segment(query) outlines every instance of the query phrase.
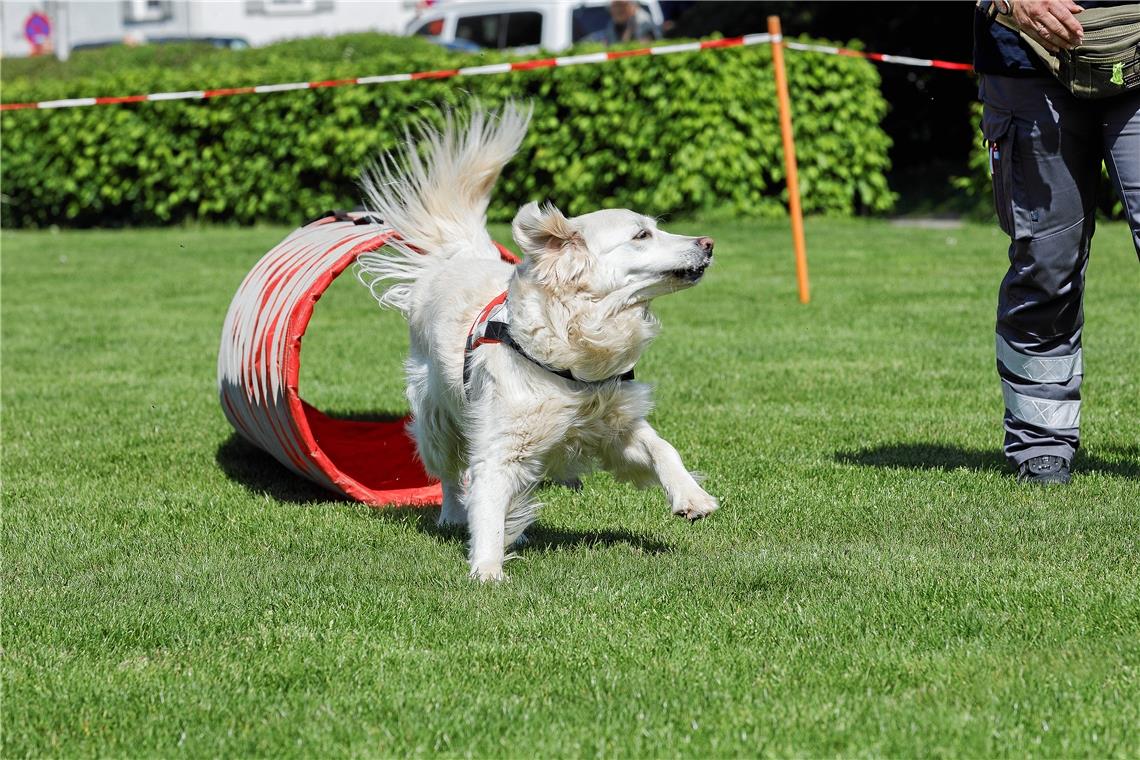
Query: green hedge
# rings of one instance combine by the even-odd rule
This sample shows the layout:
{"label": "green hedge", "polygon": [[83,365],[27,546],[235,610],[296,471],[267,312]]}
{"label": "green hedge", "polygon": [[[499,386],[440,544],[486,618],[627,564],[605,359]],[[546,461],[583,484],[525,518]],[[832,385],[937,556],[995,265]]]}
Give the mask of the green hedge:
{"label": "green hedge", "polygon": [[[535,102],[535,119],[520,156],[507,168],[491,210],[493,220],[508,219],[525,200],[551,198],[572,215],[605,206],[625,206],[656,215],[715,210],[734,215],[755,216],[784,214],[784,172],[769,48],[757,46],[498,75],[180,101],[46,111],[3,112],[1,169],[4,226],[158,224],[196,220],[296,223],[323,209],[356,205],[358,168],[377,152],[392,148],[410,120],[440,104],[462,105],[473,96],[492,106],[512,97]],[[5,68],[2,95],[6,102],[329,79],[485,64],[509,59],[498,51],[477,55],[452,53],[418,39],[354,35],[297,41],[249,51],[203,51],[192,46],[78,54],[70,63],[36,62]],[[885,179],[890,141],[878,125],[887,108],[872,64],[851,58],[792,52],[787,57],[805,212],[845,215],[888,211],[895,200]]]}

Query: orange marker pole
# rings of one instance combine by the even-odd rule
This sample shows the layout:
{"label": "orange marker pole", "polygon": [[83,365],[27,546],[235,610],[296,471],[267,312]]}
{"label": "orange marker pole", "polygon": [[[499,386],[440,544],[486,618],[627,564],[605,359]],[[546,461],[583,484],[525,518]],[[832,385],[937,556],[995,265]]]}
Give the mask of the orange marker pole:
{"label": "orange marker pole", "polygon": [[798,177],[790,105],[785,67],[781,24],[778,16],[768,16],[768,31],[772,38],[772,54],[779,108],[779,117],[784,151],[791,222],[799,293],[801,303],[808,303],[810,299],[809,284],[801,204],[798,183]]}

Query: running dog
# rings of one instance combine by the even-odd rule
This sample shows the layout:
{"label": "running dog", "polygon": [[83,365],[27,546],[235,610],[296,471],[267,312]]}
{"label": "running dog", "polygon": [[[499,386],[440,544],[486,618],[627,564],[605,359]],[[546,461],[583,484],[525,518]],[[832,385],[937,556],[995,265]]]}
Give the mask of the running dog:
{"label": "running dog", "polygon": [[633,368],[660,328],[649,307],[652,299],[696,285],[713,259],[713,239],[667,234],[651,217],[613,208],[568,218],[552,205],[526,204],[513,219],[513,238],[526,258],[517,267],[503,262],[486,228],[486,211],[494,183],[525,137],[531,112],[509,103],[495,114],[474,106],[466,120],[445,113],[441,130],[421,125],[399,154],[386,156],[363,174],[362,186],[370,207],[400,235],[386,251],[359,256],[356,274],[383,306],[400,310],[410,326],[410,355],[406,363],[407,393],[413,415],[409,429],[426,470],[442,482],[443,499],[439,523],[468,525],[470,575],[482,581],[502,580],[505,554],[536,516],[535,489],[545,480],[571,482],[597,465],[639,486],[661,485],[674,514],[696,521],[717,509],[719,503],[698,484],[674,449],[645,420],[652,407],[650,387],[633,379]]}

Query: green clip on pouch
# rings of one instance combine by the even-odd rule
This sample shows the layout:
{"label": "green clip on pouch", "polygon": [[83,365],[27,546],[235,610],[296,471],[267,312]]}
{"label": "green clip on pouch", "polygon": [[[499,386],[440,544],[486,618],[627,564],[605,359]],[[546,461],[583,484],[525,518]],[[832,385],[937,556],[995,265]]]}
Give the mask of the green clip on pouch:
{"label": "green clip on pouch", "polygon": [[1077,16],[1084,29],[1084,42],[1075,49],[1052,53],[1018,28],[1010,17],[996,13],[996,3],[990,3],[989,14],[1001,24],[1018,32],[1059,81],[1077,97],[1092,99],[1110,97],[1140,87],[1140,3],[1131,3],[1117,6],[1086,9]]}

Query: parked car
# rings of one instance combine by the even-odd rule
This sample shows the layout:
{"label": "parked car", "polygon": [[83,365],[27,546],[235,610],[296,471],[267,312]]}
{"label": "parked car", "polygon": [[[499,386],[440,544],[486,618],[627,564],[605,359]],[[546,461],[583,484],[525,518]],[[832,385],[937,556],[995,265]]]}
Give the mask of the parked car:
{"label": "parked car", "polygon": [[[529,2],[502,0],[457,0],[443,3],[424,12],[407,27],[406,34],[426,36],[443,45],[474,45],[480,48],[515,50],[519,52],[533,52],[541,48],[556,52],[561,51],[605,28],[609,21],[609,0],[536,0]],[[649,14],[654,23],[660,26],[664,20],[658,0],[641,0],[638,4]]]}
{"label": "parked car", "polygon": [[117,39],[83,42],[74,45],[70,50],[75,51],[91,50],[125,44],[134,45],[153,45],[190,43],[207,44],[220,49],[242,50],[250,47],[248,41],[242,38],[232,37],[197,37],[159,36],[125,40]]}

